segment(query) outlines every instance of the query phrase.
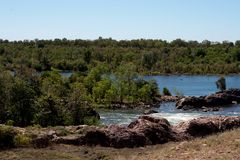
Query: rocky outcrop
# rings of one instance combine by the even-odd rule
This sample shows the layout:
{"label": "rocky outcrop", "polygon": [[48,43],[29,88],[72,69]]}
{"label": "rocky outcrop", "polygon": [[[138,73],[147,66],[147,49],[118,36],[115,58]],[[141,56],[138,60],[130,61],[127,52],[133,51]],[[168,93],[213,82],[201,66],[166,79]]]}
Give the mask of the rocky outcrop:
{"label": "rocky outcrop", "polygon": [[[211,117],[203,117],[195,119],[185,122],[183,122],[175,126],[171,126],[167,120],[162,118],[155,118],[148,116],[141,116],[135,121],[131,123],[126,127],[117,125],[103,126],[74,126],[58,127],[54,127],[49,130],[49,128],[40,128],[38,132],[26,129],[16,127],[17,132],[20,133],[18,130],[20,129],[24,134],[33,134],[40,133],[40,135],[33,136],[32,142],[33,146],[37,148],[41,148],[46,147],[51,144],[61,144],[82,145],[86,145],[93,146],[98,145],[106,147],[110,147],[121,148],[127,147],[129,148],[150,145],[166,143],[170,141],[177,141],[193,139],[193,138],[206,136],[212,134],[240,127],[240,116],[230,117],[219,116]],[[59,133],[59,129],[63,131],[69,133],[67,134]]]}
{"label": "rocky outcrop", "polygon": [[177,137],[181,139],[191,139],[197,137],[201,137],[209,135],[214,133],[221,132],[232,129],[240,127],[240,117],[238,116],[233,117],[221,116],[215,116],[213,117],[202,117],[185,122],[179,123],[178,125],[174,126],[173,127],[174,132],[178,135]]}
{"label": "rocky outcrop", "polygon": [[129,129],[134,131],[137,133],[143,134],[146,139],[147,139],[147,143],[145,144],[158,144],[165,143],[167,142],[175,139],[175,135],[172,131],[172,128],[170,124],[166,119],[162,118],[155,118],[148,116],[141,116],[140,118],[135,121],[129,124],[128,127]]}
{"label": "rocky outcrop", "polygon": [[103,146],[120,148],[127,147],[137,147],[141,146],[159,144],[166,143],[170,141],[176,141],[187,140],[192,139],[198,137],[202,137],[216,133],[240,127],[240,116],[232,117],[219,116],[211,117],[203,117],[195,119],[185,122],[183,122],[175,126],[171,126],[166,119],[149,117],[150,116],[143,116],[131,123],[130,123],[128,127],[123,127],[112,125],[106,128],[102,129],[95,129],[88,131],[86,135],[80,138],[80,144],[89,145],[99,145]]}
{"label": "rocky outcrop", "polygon": [[34,138],[33,137],[32,144],[34,148],[44,148],[48,146],[49,146],[51,138],[46,135],[41,135],[39,136],[38,136]]}
{"label": "rocky outcrop", "polygon": [[181,99],[176,102],[176,108],[179,109],[189,110],[190,109],[202,109],[208,107],[217,107],[225,105],[239,103],[240,101],[240,89],[231,89],[229,90],[228,90],[220,92],[206,96],[194,97],[186,97]]}
{"label": "rocky outcrop", "polygon": [[196,137],[201,137],[231,129],[240,127],[240,117],[226,117],[222,116],[210,117],[204,117],[195,119],[185,122],[183,122],[175,126],[171,126],[167,120],[163,118],[155,118],[148,116],[141,116],[135,121],[131,123],[126,127],[123,126],[113,125],[101,127],[90,126],[78,127],[82,129],[75,130],[80,134],[71,134],[67,136],[58,137],[51,140],[51,142],[56,143],[70,144],[77,145],[86,145],[93,146],[98,145],[108,147],[122,148],[127,147],[129,148],[150,145],[166,143],[170,141],[178,141],[192,139]]}
{"label": "rocky outcrop", "polygon": [[166,119],[158,119],[147,116],[141,116],[139,119],[129,124],[130,125],[126,127],[115,125],[111,125],[105,128],[101,128],[93,129],[89,130],[80,140],[80,144],[89,145],[98,145],[112,147],[120,148],[127,147],[131,147],[129,148],[143,146],[153,144],[165,143],[169,141],[174,139],[174,135],[172,134],[171,127],[169,123]]}

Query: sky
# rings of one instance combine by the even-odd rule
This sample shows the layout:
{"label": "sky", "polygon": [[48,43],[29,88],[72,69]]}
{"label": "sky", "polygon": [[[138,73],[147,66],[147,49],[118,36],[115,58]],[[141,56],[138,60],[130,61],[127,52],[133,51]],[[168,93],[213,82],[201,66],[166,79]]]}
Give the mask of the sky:
{"label": "sky", "polygon": [[104,38],[111,38],[119,40],[132,39],[161,39],[169,41],[179,38],[186,40],[196,40],[201,41],[206,39],[220,42],[224,40],[235,41],[240,39],[240,0],[0,0],[0,39],[16,40],[49,39],[61,38],[74,39],[96,39],[100,36]]}

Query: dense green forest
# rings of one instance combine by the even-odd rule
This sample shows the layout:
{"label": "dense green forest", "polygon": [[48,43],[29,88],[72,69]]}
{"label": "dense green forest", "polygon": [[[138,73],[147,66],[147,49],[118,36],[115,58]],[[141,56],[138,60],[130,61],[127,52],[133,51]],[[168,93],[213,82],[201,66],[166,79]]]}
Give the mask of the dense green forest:
{"label": "dense green forest", "polygon": [[120,66],[124,64],[131,63],[135,65],[138,73],[145,74],[181,74],[185,73],[194,74],[219,74],[240,73],[240,41],[232,42],[224,41],[221,43],[206,40],[202,42],[192,41],[186,41],[179,39],[174,40],[171,42],[160,40],[125,40],[117,41],[110,38],[106,39],[100,38],[96,40],[74,40],[60,39],[50,40],[14,41],[0,40],[0,60],[2,67],[12,70],[24,66],[35,69],[38,71],[55,69],[64,70],[71,70],[83,72],[89,72],[91,69],[100,64],[105,64],[110,70],[115,71]]}

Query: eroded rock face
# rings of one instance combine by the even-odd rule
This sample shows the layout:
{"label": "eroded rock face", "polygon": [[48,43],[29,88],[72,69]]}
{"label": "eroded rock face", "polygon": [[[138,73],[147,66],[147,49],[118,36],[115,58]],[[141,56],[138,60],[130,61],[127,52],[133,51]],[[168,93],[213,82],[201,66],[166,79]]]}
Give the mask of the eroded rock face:
{"label": "eroded rock face", "polygon": [[142,146],[146,145],[147,141],[146,137],[141,133],[139,133],[126,127],[121,127],[114,125],[113,125],[107,128],[107,137],[109,137],[109,146],[118,148],[129,147],[129,148]]}
{"label": "eroded rock face", "polygon": [[240,89],[231,89],[221,92],[217,92],[217,93],[206,96],[196,97],[186,97],[181,99],[176,102],[176,108],[178,109],[182,109],[186,110],[191,109],[200,109],[203,107],[213,107],[226,105],[231,104],[239,103],[240,101]]}
{"label": "eroded rock face", "polygon": [[158,144],[165,143],[171,140],[175,139],[175,135],[172,132],[171,126],[169,122],[166,119],[162,118],[155,118],[148,116],[141,116],[140,118],[135,121],[129,124],[128,128],[131,130],[135,131],[135,132],[143,134],[146,138],[147,140],[147,144]]}
{"label": "eroded rock face", "polygon": [[175,126],[173,126],[173,130],[175,131],[179,138],[186,139],[206,136],[214,133],[221,132],[232,129],[240,127],[240,118],[239,116],[233,117],[219,116],[215,116],[213,117],[202,117],[185,122],[183,122]]}
{"label": "eroded rock face", "polygon": [[160,144],[165,143],[171,141],[178,141],[192,139],[197,137],[201,137],[216,133],[225,131],[231,129],[240,127],[240,116],[232,117],[219,116],[211,117],[203,117],[195,119],[185,122],[183,122],[175,126],[171,126],[167,120],[162,118],[155,118],[148,116],[142,116],[135,121],[131,123],[127,127],[123,127],[115,125],[112,125],[106,128],[102,129],[98,129],[90,131],[83,137],[85,143],[79,143],[81,144],[94,145],[98,145],[112,147],[120,148],[127,147],[136,147],[148,145]]}
{"label": "eroded rock face", "polygon": [[171,128],[169,123],[166,119],[162,119],[154,118],[147,116],[140,116],[139,119],[129,124],[130,125],[126,127],[115,125],[111,125],[105,128],[92,129],[86,132],[88,133],[82,137],[81,142],[82,144],[93,145],[97,145],[113,147],[120,148],[127,147],[132,148],[130,147],[135,147],[144,146],[148,144],[156,144],[168,142],[168,141],[173,139],[173,134],[171,134]]}
{"label": "eroded rock face", "polygon": [[34,148],[44,148],[48,146],[49,146],[50,142],[50,138],[46,135],[41,135],[37,137],[32,140],[32,144]]}

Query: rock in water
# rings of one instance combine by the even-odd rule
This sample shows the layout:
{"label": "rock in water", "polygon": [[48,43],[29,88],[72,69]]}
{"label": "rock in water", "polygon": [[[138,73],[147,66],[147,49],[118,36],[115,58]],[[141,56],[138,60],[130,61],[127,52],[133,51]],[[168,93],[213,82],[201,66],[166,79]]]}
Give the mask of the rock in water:
{"label": "rock in water", "polygon": [[186,110],[191,109],[201,109],[203,106],[208,107],[213,107],[226,105],[240,102],[240,89],[232,89],[228,90],[220,92],[206,96],[194,97],[186,97],[181,99],[176,102],[176,108],[178,109],[182,109]]}
{"label": "rock in water", "polygon": [[204,97],[187,97],[183,98],[176,102],[176,108],[179,109],[185,109],[189,108],[189,109],[193,107],[199,108],[203,106],[204,106],[205,102]]}

